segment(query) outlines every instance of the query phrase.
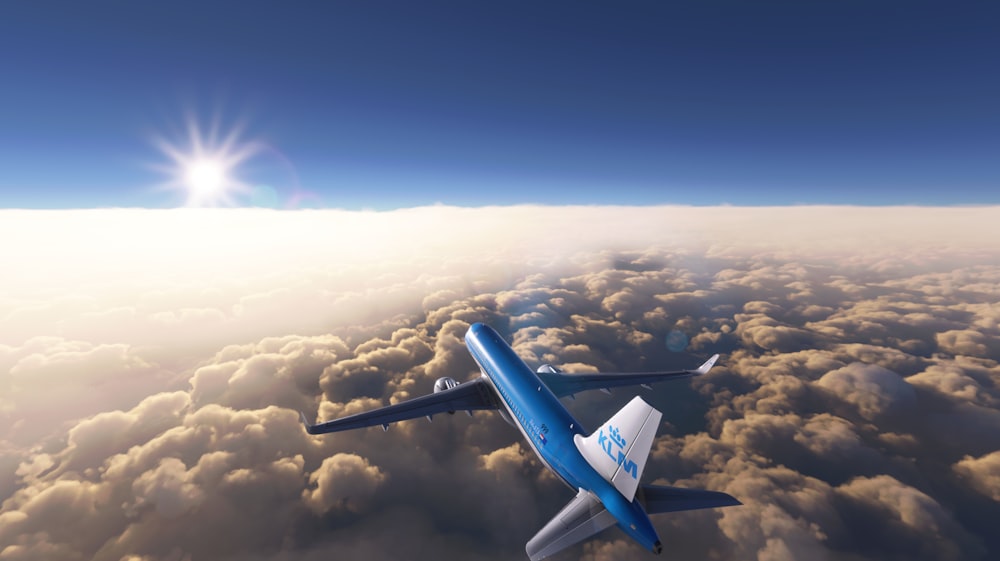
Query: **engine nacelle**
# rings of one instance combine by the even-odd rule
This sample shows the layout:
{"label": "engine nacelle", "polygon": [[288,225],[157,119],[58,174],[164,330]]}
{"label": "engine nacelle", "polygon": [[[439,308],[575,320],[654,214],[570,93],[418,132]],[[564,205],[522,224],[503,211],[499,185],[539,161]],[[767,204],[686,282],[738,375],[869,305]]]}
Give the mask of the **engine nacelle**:
{"label": "engine nacelle", "polygon": [[555,367],[550,364],[543,364],[535,371],[539,374],[547,373],[552,374],[556,374],[561,373],[561,370]]}
{"label": "engine nacelle", "polygon": [[512,426],[516,426],[513,420],[504,408],[502,406],[497,409],[497,411],[503,420]]}
{"label": "engine nacelle", "polygon": [[455,387],[459,385],[457,381],[450,377],[441,377],[435,382],[434,387],[434,393],[436,393],[450,389]]}

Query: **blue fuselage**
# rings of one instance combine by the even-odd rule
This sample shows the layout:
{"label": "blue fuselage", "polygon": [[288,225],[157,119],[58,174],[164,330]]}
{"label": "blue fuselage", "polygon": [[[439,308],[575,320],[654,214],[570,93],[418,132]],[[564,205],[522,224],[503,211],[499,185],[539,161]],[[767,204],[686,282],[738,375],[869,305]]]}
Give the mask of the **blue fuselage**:
{"label": "blue fuselage", "polygon": [[638,501],[626,499],[612,484],[604,479],[584,458],[574,442],[575,435],[587,436],[586,432],[550,390],[491,327],[477,323],[471,326],[465,337],[467,347],[495,392],[501,405],[524,436],[540,460],[571,488],[588,490],[598,497],[607,509],[618,521],[619,527],[648,549],[652,549],[659,540],[647,516]]}

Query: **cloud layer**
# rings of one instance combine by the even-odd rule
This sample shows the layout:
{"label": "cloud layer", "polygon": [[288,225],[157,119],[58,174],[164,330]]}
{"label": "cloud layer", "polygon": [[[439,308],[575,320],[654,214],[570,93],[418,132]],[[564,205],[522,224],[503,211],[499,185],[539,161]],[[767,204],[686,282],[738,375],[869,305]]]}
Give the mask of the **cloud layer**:
{"label": "cloud layer", "polygon": [[[472,321],[496,326],[531,367],[547,361],[573,371],[687,367],[718,351],[724,358],[711,374],[693,382],[661,385],[645,396],[665,417],[645,474],[658,482],[727,491],[745,503],[743,507],[655,517],[669,556],[714,559],[971,559],[996,557],[1000,548],[990,522],[1000,519],[1000,271],[1000,211],[994,208],[956,209],[519,208],[469,209],[437,207],[387,213],[227,211],[0,211],[0,236],[24,242],[1,246],[6,271],[0,304],[0,559],[73,560],[326,559],[521,558],[525,543],[573,494],[543,469],[515,432],[494,414],[442,416],[373,429],[311,438],[297,422],[298,409],[323,420],[426,394],[440,375],[465,380],[477,374],[461,339]],[[559,558],[614,559],[646,555],[615,529]],[[565,404],[587,427],[600,424],[635,393],[581,395]]]}

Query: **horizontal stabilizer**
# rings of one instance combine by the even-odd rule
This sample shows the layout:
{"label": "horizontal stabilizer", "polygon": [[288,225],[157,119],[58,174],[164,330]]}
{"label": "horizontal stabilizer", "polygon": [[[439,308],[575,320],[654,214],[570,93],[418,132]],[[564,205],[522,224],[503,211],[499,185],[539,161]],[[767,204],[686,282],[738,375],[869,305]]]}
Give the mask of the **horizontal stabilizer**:
{"label": "horizontal stabilizer", "polygon": [[635,397],[597,430],[586,438],[576,434],[574,441],[578,449],[589,464],[606,480],[612,483],[625,498],[631,501],[634,496],[662,415],[639,397]]}
{"label": "horizontal stabilizer", "polygon": [[617,523],[616,519],[608,512],[600,501],[591,493],[581,489],[578,494],[527,543],[526,551],[531,561],[538,561],[586,539]]}
{"label": "horizontal stabilizer", "polygon": [[729,495],[721,492],[665,486],[641,485],[636,496],[648,514],[672,512],[741,505],[740,501]]}

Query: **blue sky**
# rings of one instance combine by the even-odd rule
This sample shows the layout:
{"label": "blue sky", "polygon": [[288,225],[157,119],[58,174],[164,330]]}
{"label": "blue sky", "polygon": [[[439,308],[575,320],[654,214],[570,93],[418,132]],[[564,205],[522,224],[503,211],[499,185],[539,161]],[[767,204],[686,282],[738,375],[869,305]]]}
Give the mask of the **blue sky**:
{"label": "blue sky", "polygon": [[168,178],[151,166],[170,162],[150,139],[157,136],[185,150],[187,119],[194,119],[206,135],[214,118],[223,132],[242,124],[240,139],[265,147],[231,172],[250,187],[270,186],[267,204],[385,209],[437,203],[464,205],[533,203],[562,204],[995,204],[1000,201],[1000,7],[995,2],[719,1],[696,2],[440,2],[150,3],[6,2],[0,10],[0,207],[169,207],[185,204],[183,191],[151,189]]}

